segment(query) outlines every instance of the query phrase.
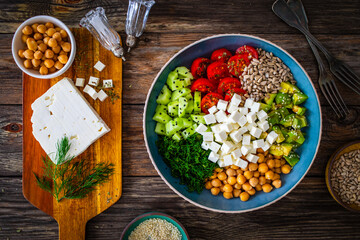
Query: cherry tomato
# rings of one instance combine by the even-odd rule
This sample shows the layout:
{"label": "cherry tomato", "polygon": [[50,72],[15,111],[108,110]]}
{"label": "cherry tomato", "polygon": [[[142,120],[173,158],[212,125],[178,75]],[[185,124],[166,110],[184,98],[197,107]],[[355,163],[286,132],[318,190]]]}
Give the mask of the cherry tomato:
{"label": "cherry tomato", "polygon": [[245,53],[252,56],[254,58],[258,59],[258,53],[256,49],[250,46],[245,45],[240,47],[236,50],[236,54],[242,55],[240,54],[245,54]]}
{"label": "cherry tomato", "polygon": [[198,78],[191,86],[191,90],[192,92],[197,91],[201,91],[199,92],[205,93],[212,92],[216,90],[216,88],[208,79],[202,78]]}
{"label": "cherry tomato", "polygon": [[222,94],[229,90],[229,89],[236,88],[240,88],[241,86],[241,82],[237,79],[232,77],[222,78],[218,86],[218,90],[217,88],[218,93]]}
{"label": "cherry tomato", "polygon": [[210,59],[212,59],[210,60],[214,62],[216,61],[227,62],[232,55],[230,51],[224,48],[220,48],[222,49],[218,49],[213,52]]}
{"label": "cherry tomato", "polygon": [[201,108],[204,113],[209,114],[208,109],[217,104],[220,99],[223,99],[223,96],[221,94],[213,92],[210,92],[202,98],[201,104]]}
{"label": "cherry tomato", "polygon": [[209,64],[210,64],[210,60],[207,58],[198,58],[194,60],[191,66],[191,72],[193,76],[195,79],[199,78],[207,76],[206,75],[206,70]]}
{"label": "cherry tomato", "polygon": [[244,89],[240,88],[232,88],[226,91],[228,92],[225,93],[225,97],[224,100],[226,101],[230,101],[233,96],[235,93],[241,96],[247,93]]}
{"label": "cherry tomato", "polygon": [[231,76],[228,69],[227,64],[223,62],[218,61],[210,64],[207,69],[207,74],[209,81],[213,83],[216,87],[218,84],[220,79]]}
{"label": "cherry tomato", "polygon": [[230,58],[227,64],[228,69],[230,73],[234,76],[239,77],[242,73],[245,67],[250,64],[250,61],[247,54],[243,54],[241,55],[236,55]]}

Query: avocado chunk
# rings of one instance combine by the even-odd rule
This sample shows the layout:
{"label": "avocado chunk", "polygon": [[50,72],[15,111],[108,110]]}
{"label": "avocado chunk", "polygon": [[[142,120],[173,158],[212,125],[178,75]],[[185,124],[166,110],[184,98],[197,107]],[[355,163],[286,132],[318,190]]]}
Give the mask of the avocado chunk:
{"label": "avocado chunk", "polygon": [[265,110],[263,111],[267,112],[271,110],[271,106],[263,103],[260,103],[260,110]]}
{"label": "avocado chunk", "polygon": [[300,130],[297,130],[293,129],[288,132],[288,139],[287,137],[286,142],[290,143],[295,142],[301,145],[302,144],[304,143],[305,139],[305,138]]}
{"label": "avocado chunk", "polygon": [[284,155],[282,147],[279,145],[272,145],[270,148],[269,153],[270,151],[270,154],[277,156],[282,156]]}
{"label": "avocado chunk", "polygon": [[291,96],[289,94],[280,92],[278,93],[277,94],[275,100],[276,104],[279,104],[285,106],[291,104]]}
{"label": "avocado chunk", "polygon": [[303,116],[305,114],[306,110],[306,109],[307,108],[303,107],[297,105],[294,105],[292,109],[292,111],[298,115]]}
{"label": "avocado chunk", "polygon": [[289,143],[282,143],[281,146],[283,153],[284,156],[288,156],[293,147],[293,145]]}
{"label": "avocado chunk", "polygon": [[308,99],[308,96],[305,94],[301,92],[296,92],[298,93],[294,93],[293,97],[292,95],[292,100],[294,105],[299,105],[304,102]]}
{"label": "avocado chunk", "polygon": [[305,116],[297,116],[299,115],[295,116],[296,120],[297,118],[300,124],[300,128],[302,128],[308,126],[307,120]]}
{"label": "avocado chunk", "polygon": [[280,123],[281,124],[285,127],[289,127],[292,126],[294,118],[295,118],[295,114],[291,114],[289,115],[288,115],[281,120]]}
{"label": "avocado chunk", "polygon": [[287,162],[288,162],[291,167],[295,166],[298,162],[299,162],[300,158],[298,154],[292,151],[292,152],[289,153],[289,155],[285,156],[284,157]]}
{"label": "avocado chunk", "polygon": [[292,93],[300,92],[299,88],[298,88],[294,85],[289,82],[282,82],[281,84],[281,88],[280,92],[294,94]]}
{"label": "avocado chunk", "polygon": [[271,105],[273,102],[277,94],[275,93],[270,93],[272,94],[267,94],[264,99],[264,100],[267,105]]}
{"label": "avocado chunk", "polygon": [[277,111],[273,111],[268,114],[268,118],[267,120],[270,126],[275,126],[273,125],[279,124],[282,117],[280,113]]}
{"label": "avocado chunk", "polygon": [[276,141],[277,143],[281,143],[281,142],[285,141],[285,138],[279,126],[275,125],[277,126],[273,126],[273,130],[277,135],[278,133],[278,137]]}

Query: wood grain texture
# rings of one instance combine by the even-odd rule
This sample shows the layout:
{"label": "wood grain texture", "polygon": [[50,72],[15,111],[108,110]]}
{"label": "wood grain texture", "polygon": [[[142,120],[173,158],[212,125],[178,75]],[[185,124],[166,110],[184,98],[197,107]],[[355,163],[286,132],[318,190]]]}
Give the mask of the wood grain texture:
{"label": "wood grain texture", "polygon": [[[71,68],[65,73],[59,77],[50,80],[44,79],[37,79],[24,74],[23,79],[23,124],[24,128],[23,141],[23,172],[22,176],[23,184],[23,191],[25,198],[35,206],[53,217],[59,224],[59,239],[65,240],[80,239],[85,239],[85,228],[88,220],[105,210],[113,204],[120,198],[122,190],[122,160],[121,156],[122,152],[122,123],[121,119],[122,111],[122,103],[121,98],[112,103],[109,98],[103,102],[95,101],[89,96],[85,95],[88,101],[94,108],[111,129],[111,131],[92,144],[84,153],[77,157],[77,160],[81,158],[86,159],[87,164],[94,165],[101,162],[113,163],[115,171],[109,181],[98,187],[85,198],[81,199],[67,199],[57,202],[49,193],[42,190],[37,185],[34,173],[41,176],[43,174],[41,156],[45,155],[43,150],[32,134],[32,126],[31,119],[32,113],[31,104],[53,85],[64,77],[68,77],[74,79],[77,77],[84,77],[89,78],[89,75],[106,79],[113,79],[114,89],[121,97],[121,88],[116,86],[122,86],[122,60],[113,56],[113,54],[100,46],[99,42],[94,39],[86,29],[73,29],[74,34],[77,46],[77,57]],[[101,73],[92,68],[98,60],[107,65]]]}

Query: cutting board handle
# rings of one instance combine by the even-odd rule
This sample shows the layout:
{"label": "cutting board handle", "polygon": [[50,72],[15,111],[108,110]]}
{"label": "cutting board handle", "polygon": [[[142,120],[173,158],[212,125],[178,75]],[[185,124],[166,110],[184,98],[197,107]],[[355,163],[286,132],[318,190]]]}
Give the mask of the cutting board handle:
{"label": "cutting board handle", "polygon": [[59,240],[85,240],[86,221],[79,221],[75,223],[73,219],[63,219],[59,221],[58,220],[59,228]]}

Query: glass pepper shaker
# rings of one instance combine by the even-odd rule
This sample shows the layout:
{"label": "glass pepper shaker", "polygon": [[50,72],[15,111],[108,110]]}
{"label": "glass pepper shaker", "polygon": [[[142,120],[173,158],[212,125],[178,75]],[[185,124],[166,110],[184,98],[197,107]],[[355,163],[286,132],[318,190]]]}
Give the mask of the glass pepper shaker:
{"label": "glass pepper shaker", "polygon": [[136,42],[136,38],[140,37],[142,34],[145,28],[149,12],[151,8],[155,3],[155,1],[153,0],[129,0],[129,4],[127,13],[126,26],[126,32],[127,36],[126,40],[126,44],[128,48],[128,52],[130,52],[131,48],[135,46]]}
{"label": "glass pepper shaker", "polygon": [[108,50],[112,51],[115,56],[121,58],[125,61],[124,54],[124,50],[120,43],[120,38],[118,34],[114,29],[109,23],[105,14],[105,10],[101,7],[98,7],[94,10],[89,11],[80,21],[80,26],[85,27],[89,30],[92,35],[100,42],[102,46]]}

